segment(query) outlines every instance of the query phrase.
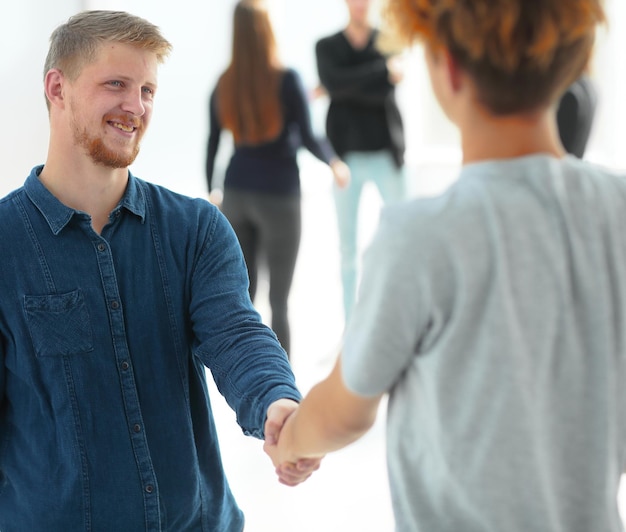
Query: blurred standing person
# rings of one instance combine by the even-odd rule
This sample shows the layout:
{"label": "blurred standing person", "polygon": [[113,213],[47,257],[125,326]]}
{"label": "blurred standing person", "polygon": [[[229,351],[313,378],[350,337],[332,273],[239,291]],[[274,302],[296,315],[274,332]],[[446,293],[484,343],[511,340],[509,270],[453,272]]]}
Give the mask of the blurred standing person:
{"label": "blurred standing person", "polygon": [[597,105],[597,91],[589,74],[585,72],[568,87],[560,99],[557,110],[557,124],[561,141],[567,152],[579,158],[583,158],[591,133]]}
{"label": "blurred standing person", "polygon": [[339,32],[320,39],[316,45],[316,56],[319,79],[330,99],[326,121],[326,133],[335,151],[349,166],[351,174],[350,185],[343,188],[334,186],[334,196],[339,234],[344,313],[347,323],[356,299],[359,274],[358,259],[358,230],[359,208],[364,185],[369,181],[375,184],[385,204],[405,198],[404,153],[405,147],[403,122],[396,100],[395,87],[403,78],[402,66],[398,57],[386,55],[378,48],[379,30],[370,23],[371,0],[345,0],[349,18],[347,26]]}
{"label": "blurred standing person", "polygon": [[[337,186],[343,188],[349,179],[349,168],[336,156],[329,142],[315,137],[312,128],[308,99],[300,77],[296,70],[281,65],[268,9],[264,0],[240,0],[234,8],[232,55],[230,64],[220,77],[210,97],[209,113],[210,125],[206,162],[206,178],[212,201],[218,203],[234,229],[243,251],[250,279],[249,291],[253,300],[256,294],[260,258],[266,258],[269,271],[269,299],[271,311],[271,326],[288,354],[291,348],[288,303],[301,238],[301,200],[300,173],[297,160],[297,152],[303,145],[316,157],[330,166]],[[213,187],[214,166],[222,130],[229,130],[233,135],[234,151],[225,172],[223,201]]]}

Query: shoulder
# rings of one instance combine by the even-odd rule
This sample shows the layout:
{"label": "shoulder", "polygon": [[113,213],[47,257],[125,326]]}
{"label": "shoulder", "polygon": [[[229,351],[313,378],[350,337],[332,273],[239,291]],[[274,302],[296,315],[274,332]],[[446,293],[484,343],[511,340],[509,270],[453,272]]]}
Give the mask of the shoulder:
{"label": "shoulder", "polygon": [[316,51],[325,50],[334,48],[341,44],[345,41],[342,30],[335,33],[321,38],[316,42]]}
{"label": "shoulder", "polygon": [[373,247],[375,254],[392,260],[395,256],[401,260],[416,253],[433,257],[435,248],[439,248],[446,240],[446,232],[454,232],[449,230],[451,223],[449,205],[451,201],[450,192],[437,197],[427,198],[418,198],[395,204],[387,205],[381,210],[379,222],[373,241]]}
{"label": "shoulder", "polygon": [[283,84],[292,85],[290,86],[302,84],[302,79],[298,71],[291,67],[285,67],[283,73]]}
{"label": "shoulder", "polygon": [[471,211],[473,207],[479,200],[479,187],[473,187],[470,179],[463,179],[462,173],[453,183],[440,193],[432,196],[416,198],[399,203],[386,206],[381,210],[381,226],[388,226],[389,231],[424,237],[429,236],[439,239],[450,224],[463,223],[457,221],[459,215],[467,211]]}
{"label": "shoulder", "polygon": [[219,83],[216,83],[216,84],[211,91],[209,96],[210,100],[212,103],[216,101],[215,100],[217,96]]}
{"label": "shoulder", "polygon": [[420,263],[424,262],[418,257],[429,257],[428,264],[435,269],[450,261],[455,256],[471,255],[473,245],[481,241],[489,225],[489,217],[485,213],[485,205],[489,203],[487,197],[490,193],[484,180],[468,178],[462,172],[450,186],[438,195],[412,199],[398,204],[385,206],[381,211],[376,237],[380,247],[377,253],[398,256],[400,261],[409,256],[415,256]]}
{"label": "shoulder", "polygon": [[173,191],[166,187],[137,179],[138,184],[141,188],[146,200],[146,222],[157,228],[159,233],[167,236],[177,246],[189,246],[193,248],[204,248],[208,246],[216,249],[221,247],[223,251],[237,247],[237,240],[231,225],[217,206],[202,198],[195,198]]}
{"label": "shoulder", "polygon": [[175,191],[163,185],[156,184],[137,177],[133,177],[144,193],[149,197],[151,201],[163,206],[170,205],[174,208],[182,210],[188,209],[204,211],[211,210],[216,207],[206,200],[199,198],[193,197],[183,193]]}
{"label": "shoulder", "polygon": [[32,168],[23,185],[13,190],[8,192],[5,196],[0,198],[0,228],[10,235],[14,227],[23,225],[21,213],[23,208],[21,205],[25,205],[29,204],[36,205],[39,210],[41,210],[40,206],[44,201],[46,196],[52,196],[41,183],[38,176],[44,165],[38,165]]}
{"label": "shoulder", "polygon": [[20,188],[9,193],[0,200],[0,244],[10,244],[13,238],[16,233],[16,229],[20,224],[19,209],[18,205],[20,201],[25,201],[25,196],[24,187]]}
{"label": "shoulder", "polygon": [[6,195],[4,197],[0,198],[0,210],[7,208],[7,207],[14,197],[19,194],[23,191],[23,187],[21,187],[17,189],[10,192]]}
{"label": "shoulder", "polygon": [[292,97],[295,95],[301,95],[305,93],[304,83],[300,74],[294,69],[290,67],[286,67],[283,73],[281,84],[281,88],[282,92],[285,97]]}
{"label": "shoulder", "polygon": [[562,160],[563,172],[567,180],[568,191],[579,190],[587,194],[591,192],[602,194],[610,198],[611,202],[619,201],[626,202],[626,175],[623,170],[612,169],[589,161],[569,155]]}
{"label": "shoulder", "polygon": [[218,208],[203,198],[195,198],[172,190],[164,186],[153,183],[134,177],[138,187],[145,196],[147,207],[151,208],[157,221],[167,223],[176,223],[176,220],[183,222],[181,226],[185,227],[184,221],[190,221],[192,229],[196,223],[198,227],[204,226],[215,218],[219,212]]}

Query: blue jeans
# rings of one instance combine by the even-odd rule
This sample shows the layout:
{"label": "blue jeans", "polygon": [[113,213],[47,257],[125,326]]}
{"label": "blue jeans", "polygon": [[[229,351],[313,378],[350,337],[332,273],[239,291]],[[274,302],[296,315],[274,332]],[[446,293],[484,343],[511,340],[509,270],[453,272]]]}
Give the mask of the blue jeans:
{"label": "blue jeans", "polygon": [[347,323],[356,300],[358,276],[358,230],[359,208],[363,187],[368,182],[373,182],[377,188],[385,205],[405,199],[406,195],[406,180],[404,168],[398,168],[388,150],[375,152],[351,152],[346,154],[343,159],[349,167],[351,172],[351,180],[348,188],[342,189],[334,185],[333,192],[337,217],[340,245],[341,275],[343,290],[344,315]]}

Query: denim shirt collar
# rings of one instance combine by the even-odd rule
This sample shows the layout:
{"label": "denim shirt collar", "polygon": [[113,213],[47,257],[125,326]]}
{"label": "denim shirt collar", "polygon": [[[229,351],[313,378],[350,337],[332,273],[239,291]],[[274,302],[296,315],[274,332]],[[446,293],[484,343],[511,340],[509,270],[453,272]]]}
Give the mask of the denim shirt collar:
{"label": "denim shirt collar", "polygon": [[[82,211],[78,211],[63,204],[44,186],[38,177],[45,165],[40,165],[33,168],[25,183],[24,188],[29,197],[43,215],[49,225],[52,232],[57,236],[74,215],[86,215]],[[138,180],[129,171],[126,190],[120,202],[113,212],[124,208],[145,221],[146,205],[145,197]]]}

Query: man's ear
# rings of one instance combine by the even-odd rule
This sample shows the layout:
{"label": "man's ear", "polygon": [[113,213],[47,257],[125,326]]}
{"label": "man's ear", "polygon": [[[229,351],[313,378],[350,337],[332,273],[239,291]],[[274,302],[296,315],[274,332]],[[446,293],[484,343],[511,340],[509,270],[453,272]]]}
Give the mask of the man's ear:
{"label": "man's ear", "polygon": [[445,49],[441,51],[443,53],[449,80],[451,89],[455,92],[458,92],[461,88],[463,84],[463,73],[460,67],[458,62],[452,55],[449,50]]}
{"label": "man's ear", "polygon": [[63,74],[59,69],[53,68],[46,73],[44,80],[44,90],[47,98],[51,105],[57,105],[64,106],[64,101],[63,86],[65,82],[65,78]]}

